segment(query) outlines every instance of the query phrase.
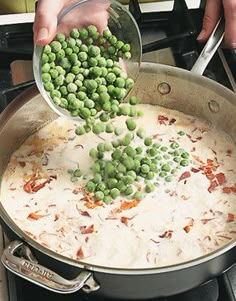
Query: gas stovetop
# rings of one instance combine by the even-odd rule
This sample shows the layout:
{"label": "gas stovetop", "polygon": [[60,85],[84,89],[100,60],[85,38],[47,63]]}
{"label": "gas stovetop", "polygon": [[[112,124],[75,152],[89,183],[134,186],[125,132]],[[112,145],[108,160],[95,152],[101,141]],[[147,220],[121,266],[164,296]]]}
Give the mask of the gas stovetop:
{"label": "gas stovetop", "polygon": [[[143,13],[137,0],[130,0],[129,7],[139,26],[142,35],[143,45],[143,61],[159,63],[175,66],[190,70],[197,58],[203,47],[195,40],[201,29],[203,14],[203,8],[188,9],[185,0],[176,0],[172,9],[167,11],[161,11],[156,10]],[[32,27],[32,23],[22,24],[18,24],[0,25],[0,55],[1,59],[0,70],[0,112],[20,93],[35,83],[32,77],[25,82],[13,85],[11,75],[11,70],[10,66],[13,61],[20,60],[31,60],[33,50]],[[100,301],[92,295],[86,295],[79,293],[68,295],[60,295],[47,291],[12,274],[7,271],[5,279],[4,276],[0,285],[0,294],[2,288],[4,295],[0,301],[31,301],[32,297],[36,301],[61,301],[73,301],[77,300]],[[236,301],[236,266],[225,273],[203,285],[180,295],[164,298],[155,299],[155,301]],[[211,62],[205,71],[204,75],[216,81],[230,89],[236,92],[236,55],[234,50],[219,49]],[[1,266],[0,273],[5,273]]]}

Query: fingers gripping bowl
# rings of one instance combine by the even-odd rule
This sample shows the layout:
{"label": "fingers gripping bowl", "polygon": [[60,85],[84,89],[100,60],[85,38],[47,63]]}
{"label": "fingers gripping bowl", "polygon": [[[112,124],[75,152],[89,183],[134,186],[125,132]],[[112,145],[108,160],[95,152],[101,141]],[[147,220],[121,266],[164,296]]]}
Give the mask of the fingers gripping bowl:
{"label": "fingers gripping bowl", "polygon": [[[34,51],[33,64],[34,74],[37,86],[41,94],[53,110],[60,115],[75,119],[81,119],[81,115],[79,111],[79,107],[84,106],[84,97],[88,96],[89,101],[85,102],[89,108],[93,108],[93,114],[97,114],[92,102],[97,98],[97,94],[101,92],[98,88],[101,86],[115,85],[116,90],[113,94],[109,93],[112,98],[117,98],[114,94],[118,94],[118,100],[121,101],[125,94],[127,94],[132,86],[132,82],[136,79],[140,66],[142,53],[140,33],[136,23],[132,16],[125,7],[115,1],[98,0],[100,1],[88,0],[86,1],[78,1],[62,11],[58,18],[57,35],[55,44],[46,48],[36,45]],[[123,86],[123,79],[130,78],[127,84]],[[117,86],[113,83],[118,79]],[[69,109],[68,103],[73,102]],[[121,94],[117,89],[122,89]],[[45,72],[42,77],[42,71]]]}

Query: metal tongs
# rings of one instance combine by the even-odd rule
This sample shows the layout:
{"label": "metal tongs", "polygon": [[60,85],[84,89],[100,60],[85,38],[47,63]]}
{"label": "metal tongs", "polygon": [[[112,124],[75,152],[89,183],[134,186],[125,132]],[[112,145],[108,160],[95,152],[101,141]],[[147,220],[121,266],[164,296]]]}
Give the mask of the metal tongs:
{"label": "metal tongs", "polygon": [[220,45],[224,37],[225,31],[224,33],[225,25],[225,20],[223,16],[219,19],[219,20],[214,29],[204,48],[201,53],[191,70],[191,72],[201,75],[202,75],[208,64]]}

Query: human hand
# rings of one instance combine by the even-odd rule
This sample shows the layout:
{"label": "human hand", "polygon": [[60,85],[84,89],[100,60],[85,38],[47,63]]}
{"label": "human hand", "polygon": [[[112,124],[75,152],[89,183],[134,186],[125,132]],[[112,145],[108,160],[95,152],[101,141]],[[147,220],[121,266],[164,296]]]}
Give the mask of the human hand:
{"label": "human hand", "polygon": [[207,0],[204,17],[202,30],[198,37],[198,41],[204,42],[208,39],[214,28],[220,16],[221,10],[222,5],[223,5],[225,21],[225,28],[224,45],[229,48],[236,48],[236,0]]}
{"label": "human hand", "polygon": [[33,28],[34,34],[34,40],[36,44],[40,45],[44,45],[50,43],[58,32],[64,33],[65,34],[69,33],[72,28],[78,28],[85,27],[89,25],[96,25],[99,31],[101,32],[107,27],[108,15],[107,10],[109,6],[109,2],[105,0],[91,0],[78,6],[62,19],[62,21],[57,27],[57,18],[61,10],[78,1],[72,0],[40,0],[38,4],[37,11],[35,16],[35,20]]}

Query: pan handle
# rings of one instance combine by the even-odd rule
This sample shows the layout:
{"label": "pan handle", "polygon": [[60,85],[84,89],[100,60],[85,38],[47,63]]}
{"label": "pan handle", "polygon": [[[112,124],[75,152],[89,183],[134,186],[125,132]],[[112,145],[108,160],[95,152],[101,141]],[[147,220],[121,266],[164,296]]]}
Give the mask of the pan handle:
{"label": "pan handle", "polygon": [[202,75],[211,59],[220,45],[224,37],[224,35],[225,21],[223,15],[219,20],[216,26],[206,44],[200,55],[191,70],[191,72],[195,73],[196,74]]}
{"label": "pan handle", "polygon": [[[38,263],[36,259],[28,246],[22,242],[17,240],[10,243],[3,253],[1,260],[4,266],[9,270],[19,276],[37,285],[57,293],[64,294],[69,294],[77,291],[81,289],[86,292],[90,292],[99,289],[99,285],[94,280],[91,272],[85,270],[81,271],[79,275],[75,279],[69,280],[65,279],[51,270],[46,268]],[[15,255],[16,252],[20,253],[21,258]]]}

